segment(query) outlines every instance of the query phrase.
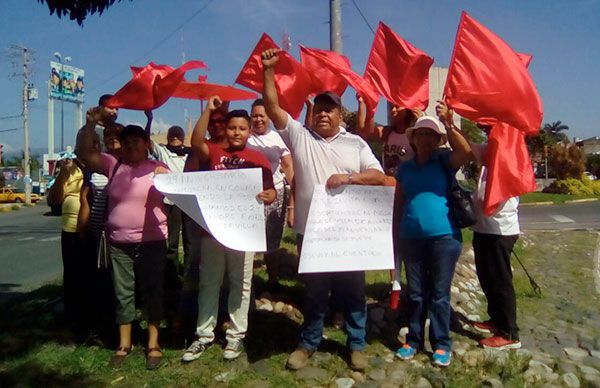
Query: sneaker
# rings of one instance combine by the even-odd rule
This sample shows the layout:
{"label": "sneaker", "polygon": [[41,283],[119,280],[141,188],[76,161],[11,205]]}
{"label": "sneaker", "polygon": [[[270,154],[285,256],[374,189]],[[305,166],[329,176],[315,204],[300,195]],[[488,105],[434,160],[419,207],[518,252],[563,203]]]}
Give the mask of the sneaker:
{"label": "sneaker", "polygon": [[396,351],[396,356],[401,359],[404,360],[408,360],[412,359],[415,355],[417,350],[408,344],[404,344],[403,346]]}
{"label": "sneaker", "polygon": [[443,349],[439,349],[434,352],[434,353],[432,357],[433,364],[437,366],[446,367],[450,365],[451,361],[451,355],[450,351],[442,350]]}
{"label": "sneaker", "polygon": [[209,348],[212,344],[212,342],[206,343],[200,342],[200,340],[195,340],[188,348],[185,352],[182,357],[182,362],[188,362],[196,360],[200,357],[203,352]]}
{"label": "sneaker", "polygon": [[497,328],[495,324],[489,320],[487,321],[480,322],[474,321],[469,322],[470,325],[476,330],[482,333],[489,334],[491,334],[497,331]]}
{"label": "sneaker", "polygon": [[240,356],[244,349],[242,340],[234,340],[226,342],[228,343],[224,351],[223,357],[227,360],[231,360],[235,359]]}
{"label": "sneaker", "polygon": [[363,371],[367,368],[368,364],[368,360],[366,354],[362,351],[354,350],[356,351],[351,351],[350,356],[350,368],[356,371]]}
{"label": "sneaker", "polygon": [[293,370],[298,370],[303,368],[307,366],[309,358],[312,356],[313,352],[299,346],[295,351],[290,354],[287,360],[286,367]]}
{"label": "sneaker", "polygon": [[521,348],[521,342],[518,340],[511,340],[506,338],[499,335],[494,336],[489,338],[483,339],[478,343],[484,348],[492,348],[501,350],[510,349],[517,349]]}

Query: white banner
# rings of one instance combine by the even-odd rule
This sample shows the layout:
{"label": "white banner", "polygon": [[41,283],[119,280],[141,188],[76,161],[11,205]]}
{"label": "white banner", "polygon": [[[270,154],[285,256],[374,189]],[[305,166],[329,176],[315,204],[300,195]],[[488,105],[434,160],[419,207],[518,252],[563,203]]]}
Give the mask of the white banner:
{"label": "white banner", "polygon": [[161,174],[154,178],[156,188],[184,212],[200,225],[222,244],[227,247],[238,251],[259,252],[266,250],[266,233],[265,228],[264,205],[255,197],[263,190],[262,175],[261,169],[257,168],[244,169]]}
{"label": "white banner", "polygon": [[329,193],[323,185],[317,185],[314,190],[306,227],[299,266],[299,273],[338,272],[348,271],[394,269],[392,233],[392,219],[394,195],[394,188],[381,186],[363,186],[355,185],[343,186]]}

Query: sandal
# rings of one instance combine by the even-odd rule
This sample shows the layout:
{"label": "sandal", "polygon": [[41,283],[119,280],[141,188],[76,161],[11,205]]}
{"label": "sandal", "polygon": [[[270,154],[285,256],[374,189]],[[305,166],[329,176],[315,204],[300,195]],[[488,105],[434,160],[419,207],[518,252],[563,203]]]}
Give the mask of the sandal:
{"label": "sandal", "polygon": [[[119,347],[113,355],[108,365],[114,368],[120,368],[124,361],[127,356],[131,353],[133,349],[133,345],[128,346],[130,347]],[[123,352],[126,354],[117,354],[117,352]]]}
{"label": "sandal", "polygon": [[[157,369],[161,366],[162,366],[163,359],[163,355],[162,351],[160,347],[155,347],[153,348],[147,348],[146,351],[146,369],[148,370],[152,370]],[[160,352],[160,356],[150,356],[150,352]]]}

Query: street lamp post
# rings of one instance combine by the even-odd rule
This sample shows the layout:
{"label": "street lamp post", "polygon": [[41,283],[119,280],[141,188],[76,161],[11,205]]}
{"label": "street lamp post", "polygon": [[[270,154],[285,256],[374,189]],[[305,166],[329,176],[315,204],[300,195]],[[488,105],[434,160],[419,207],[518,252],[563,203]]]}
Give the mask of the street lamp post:
{"label": "street lamp post", "polygon": [[[61,65],[61,70],[60,87],[61,95],[63,94],[64,82],[62,77],[64,74],[64,64],[71,62],[71,57],[67,56],[63,57],[60,52],[54,52],[54,57],[58,59],[58,60]],[[61,146],[60,150],[63,151],[64,149],[64,100],[61,96]]]}

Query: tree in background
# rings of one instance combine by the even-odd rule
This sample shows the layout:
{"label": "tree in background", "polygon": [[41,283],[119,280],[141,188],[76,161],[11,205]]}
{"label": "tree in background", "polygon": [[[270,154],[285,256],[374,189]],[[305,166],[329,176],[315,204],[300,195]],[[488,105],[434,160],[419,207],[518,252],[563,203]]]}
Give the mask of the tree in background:
{"label": "tree in background", "polygon": [[600,154],[596,154],[592,155],[588,155],[586,159],[586,170],[590,172],[598,178],[600,179]]}
{"label": "tree in background", "polygon": [[563,141],[568,137],[563,131],[569,130],[569,127],[560,121],[556,121],[551,123],[545,123],[543,129],[547,134],[556,139],[556,143]]}
{"label": "tree in background", "polygon": [[559,181],[571,178],[577,179],[581,179],[584,171],[585,171],[585,159],[582,151],[576,144],[571,144],[566,140],[555,145],[550,149],[548,157],[548,163],[549,167],[554,173]]}
{"label": "tree in background", "polygon": [[78,24],[81,25],[87,16],[98,12],[100,15],[117,1],[118,2],[123,0],[36,0],[42,4],[47,3],[51,15],[56,13],[59,18],[68,14],[71,20],[77,20]]}

